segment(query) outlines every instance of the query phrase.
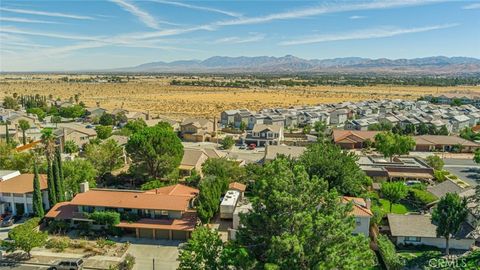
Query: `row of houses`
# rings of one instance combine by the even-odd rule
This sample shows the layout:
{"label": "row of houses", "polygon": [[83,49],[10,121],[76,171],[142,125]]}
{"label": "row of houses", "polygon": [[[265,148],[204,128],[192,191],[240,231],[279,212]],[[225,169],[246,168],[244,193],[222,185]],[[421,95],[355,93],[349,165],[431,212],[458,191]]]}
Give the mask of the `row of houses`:
{"label": "row of houses", "polygon": [[433,104],[425,100],[417,101],[391,100],[375,100],[373,101],[347,102],[332,104],[323,104],[312,106],[298,106],[287,108],[264,109],[258,112],[252,112],[246,109],[231,110],[223,111],[220,116],[220,125],[224,127],[243,128],[251,131],[256,124],[278,125],[290,128],[314,124],[319,121],[324,122],[331,126],[340,127],[351,130],[367,130],[369,126],[383,122],[404,127],[410,124],[416,126],[423,124],[432,125],[439,129],[444,126],[451,132],[458,132],[464,128],[474,126],[480,122],[480,109],[469,103],[458,107],[442,104]]}

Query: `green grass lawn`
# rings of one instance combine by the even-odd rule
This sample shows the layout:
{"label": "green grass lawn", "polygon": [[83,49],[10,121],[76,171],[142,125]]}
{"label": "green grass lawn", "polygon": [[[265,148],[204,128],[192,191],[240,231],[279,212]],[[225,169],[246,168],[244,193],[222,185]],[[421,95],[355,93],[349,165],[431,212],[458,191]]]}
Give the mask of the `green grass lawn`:
{"label": "green grass lawn", "polygon": [[[404,204],[399,203],[397,204],[393,204],[392,209],[392,213],[399,214],[404,214],[406,213],[415,211],[415,209],[409,206]],[[390,203],[388,200],[384,199],[380,199],[381,206],[386,213],[390,213]]]}

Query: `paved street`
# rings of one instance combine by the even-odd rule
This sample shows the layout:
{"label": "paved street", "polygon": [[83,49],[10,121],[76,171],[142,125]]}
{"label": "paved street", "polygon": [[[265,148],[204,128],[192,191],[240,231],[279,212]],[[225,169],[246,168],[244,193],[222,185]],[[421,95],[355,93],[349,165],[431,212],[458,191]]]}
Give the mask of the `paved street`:
{"label": "paved street", "polygon": [[25,265],[21,265],[17,264],[15,265],[8,266],[2,265],[0,265],[0,270],[30,270],[43,269],[47,269],[49,268],[45,266],[41,266]]}
{"label": "paved street", "polygon": [[476,164],[473,160],[459,159],[444,159],[445,164],[444,169],[457,176],[462,180],[473,186],[480,184],[480,164]]}
{"label": "paved street", "polygon": [[257,162],[263,158],[265,152],[265,148],[258,148],[254,150],[239,149],[238,146],[233,146],[233,148],[229,150],[220,149],[219,145],[215,143],[207,142],[200,143],[190,142],[183,142],[182,145],[186,148],[203,149],[210,148],[214,148],[221,152],[225,153],[227,157],[235,159],[240,159],[245,160],[246,163],[252,163]]}

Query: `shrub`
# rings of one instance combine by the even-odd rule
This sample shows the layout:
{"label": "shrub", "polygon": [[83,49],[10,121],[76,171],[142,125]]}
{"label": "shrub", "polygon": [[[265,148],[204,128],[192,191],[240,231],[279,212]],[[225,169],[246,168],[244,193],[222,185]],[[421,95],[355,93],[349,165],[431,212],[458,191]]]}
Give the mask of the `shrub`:
{"label": "shrub", "polygon": [[444,161],[438,156],[434,155],[430,156],[429,155],[426,159],[428,165],[434,169],[437,170],[442,170],[444,165]]}
{"label": "shrub", "polygon": [[372,216],[371,222],[374,224],[380,224],[382,220],[386,213],[381,206],[373,205],[371,209],[373,213],[373,218]]}
{"label": "shrub", "polygon": [[230,136],[226,136],[222,141],[221,144],[223,149],[231,149],[235,143],[234,138]]}
{"label": "shrub", "polygon": [[134,222],[139,220],[140,218],[140,216],[138,214],[129,212],[122,212],[121,215],[121,219],[126,221],[129,222]]}
{"label": "shrub", "polygon": [[50,234],[61,234],[65,233],[68,229],[69,228],[69,224],[66,222],[62,220],[52,220],[54,221],[50,222],[47,229]]}
{"label": "shrub", "polygon": [[399,270],[403,268],[404,267],[404,263],[399,257],[396,252],[396,250],[394,244],[389,240],[387,236],[383,235],[379,235],[378,239],[377,240],[378,248],[382,258],[387,268],[388,269],[395,270]]}
{"label": "shrub", "polygon": [[104,238],[101,238],[97,239],[96,243],[98,247],[102,248],[106,246],[110,247],[116,244],[115,243],[115,242],[111,240]]}
{"label": "shrub", "polygon": [[427,191],[413,188],[410,188],[409,191],[409,195],[412,200],[417,204],[424,206],[425,206],[437,200],[438,198],[434,195]]}
{"label": "shrub", "polygon": [[434,177],[437,182],[442,182],[446,180],[447,179],[446,176],[445,171],[434,170]]}
{"label": "shrub", "polygon": [[135,257],[130,254],[127,254],[125,257],[125,258],[117,267],[118,270],[129,270],[133,269],[133,268],[135,264]]}
{"label": "shrub", "polygon": [[101,225],[105,225],[109,228],[110,228],[120,223],[120,214],[116,212],[108,211],[96,211],[90,214],[89,213],[89,218],[93,220],[94,220],[94,222]]}
{"label": "shrub", "polygon": [[45,246],[48,249],[53,249],[57,252],[61,252],[63,251],[70,246],[70,240],[67,238],[53,238],[48,240]]}

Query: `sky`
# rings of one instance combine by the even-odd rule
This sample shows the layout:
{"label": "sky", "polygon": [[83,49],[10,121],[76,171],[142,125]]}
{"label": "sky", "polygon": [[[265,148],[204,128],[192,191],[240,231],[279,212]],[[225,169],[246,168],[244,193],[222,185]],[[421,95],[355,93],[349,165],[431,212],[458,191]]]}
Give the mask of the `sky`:
{"label": "sky", "polygon": [[169,0],[70,0],[42,1],[2,0],[0,4],[0,71],[59,71],[94,70],[134,66],[148,62],[198,59],[202,60],[212,56],[278,56],[291,55],[308,59],[321,59],[347,57],[389,58],[393,59],[435,56],[463,56],[480,58],[480,1],[404,0],[333,0],[315,1],[251,0],[191,1]]}

